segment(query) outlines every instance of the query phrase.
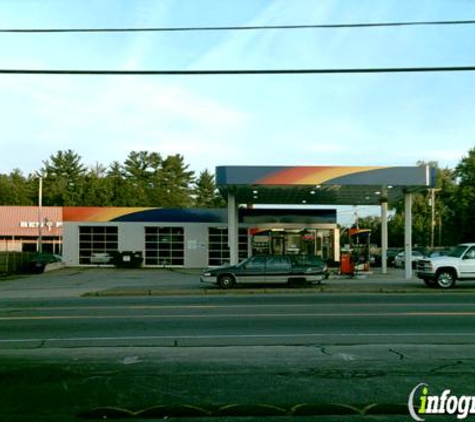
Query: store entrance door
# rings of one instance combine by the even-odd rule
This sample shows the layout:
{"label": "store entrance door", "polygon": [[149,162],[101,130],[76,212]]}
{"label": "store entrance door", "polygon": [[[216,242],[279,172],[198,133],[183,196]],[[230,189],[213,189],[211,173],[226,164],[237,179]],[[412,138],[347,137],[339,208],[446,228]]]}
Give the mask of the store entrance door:
{"label": "store entrance door", "polygon": [[274,255],[284,255],[286,250],[285,246],[286,242],[285,234],[284,232],[280,232],[277,234],[273,234],[271,237],[271,254]]}

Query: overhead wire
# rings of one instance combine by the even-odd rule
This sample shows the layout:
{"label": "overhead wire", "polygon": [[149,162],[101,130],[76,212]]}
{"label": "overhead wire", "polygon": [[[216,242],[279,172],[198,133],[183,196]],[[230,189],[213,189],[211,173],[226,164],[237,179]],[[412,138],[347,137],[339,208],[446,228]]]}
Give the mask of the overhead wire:
{"label": "overhead wire", "polygon": [[[199,75],[233,75],[286,74],[328,74],[373,73],[410,73],[433,72],[458,72],[475,71],[475,66],[439,66],[435,67],[365,68],[277,69],[238,69],[226,70],[222,69],[214,70],[98,70],[76,69],[0,69],[0,74],[73,75],[180,75],[184,76]],[[441,21],[417,21],[395,22],[335,24],[293,25],[228,26],[192,27],[160,27],[138,28],[60,28],[0,29],[0,33],[34,33],[38,34],[49,33],[86,33],[143,32],[170,32],[193,31],[213,31],[270,30],[315,29],[358,28],[391,27],[448,25],[470,25],[475,24],[475,20],[445,20]]]}
{"label": "overhead wire", "polygon": [[357,23],[325,24],[307,24],[285,25],[264,25],[242,26],[216,26],[164,27],[124,28],[29,28],[20,28],[0,29],[0,33],[34,33],[38,34],[49,33],[86,33],[141,32],[175,32],[198,31],[244,31],[267,30],[287,30],[310,29],[327,29],[350,28],[400,27],[409,26],[430,26],[453,25],[471,25],[475,24],[475,20],[442,20],[438,21],[417,21],[395,22]]}
{"label": "overhead wire", "polygon": [[244,69],[222,70],[108,70],[48,69],[0,69],[0,74],[23,74],[46,75],[120,75],[160,75],[181,76],[232,75],[265,75],[280,74],[284,75],[301,74],[343,74],[386,73],[413,73],[436,72],[460,72],[475,71],[475,66],[472,65],[468,66],[450,66],[428,67],[404,67],[382,68],[336,68],[292,69]]}

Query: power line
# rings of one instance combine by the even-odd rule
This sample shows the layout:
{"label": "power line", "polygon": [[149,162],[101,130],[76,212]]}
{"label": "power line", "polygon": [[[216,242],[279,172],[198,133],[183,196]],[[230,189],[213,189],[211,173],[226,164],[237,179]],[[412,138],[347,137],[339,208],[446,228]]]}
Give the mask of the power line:
{"label": "power line", "polygon": [[462,25],[471,25],[475,24],[475,20],[446,20],[442,21],[419,21],[397,22],[364,23],[334,24],[283,25],[232,26],[174,27],[157,27],[135,28],[73,28],[25,29],[0,29],[0,33],[91,33],[124,32],[174,32],[197,31],[238,31],[271,30],[287,30],[310,29],[327,29],[350,28],[398,27],[409,26]]}
{"label": "power line", "polygon": [[230,75],[248,75],[299,74],[352,74],[375,73],[412,73],[435,72],[458,72],[475,71],[475,66],[449,66],[447,67],[413,67],[391,68],[339,68],[301,69],[250,69],[228,70],[79,70],[71,69],[67,70],[63,69],[59,70],[35,69],[0,69],[0,74],[68,75],[125,75],[172,75],[183,76]]}

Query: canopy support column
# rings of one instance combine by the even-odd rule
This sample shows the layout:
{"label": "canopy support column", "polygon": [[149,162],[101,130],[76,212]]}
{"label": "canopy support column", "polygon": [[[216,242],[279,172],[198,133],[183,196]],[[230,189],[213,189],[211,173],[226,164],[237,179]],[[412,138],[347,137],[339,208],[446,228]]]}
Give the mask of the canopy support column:
{"label": "canopy support column", "polygon": [[230,265],[236,265],[238,262],[238,210],[235,195],[231,193],[228,193],[228,244],[230,252]]}
{"label": "canopy support column", "polygon": [[382,246],[381,254],[381,258],[382,274],[387,274],[387,261],[388,239],[388,203],[386,199],[381,202],[381,248]]}
{"label": "canopy support column", "polygon": [[404,250],[405,270],[405,279],[412,279],[412,216],[412,193],[405,193],[405,219],[404,238],[405,246]]}

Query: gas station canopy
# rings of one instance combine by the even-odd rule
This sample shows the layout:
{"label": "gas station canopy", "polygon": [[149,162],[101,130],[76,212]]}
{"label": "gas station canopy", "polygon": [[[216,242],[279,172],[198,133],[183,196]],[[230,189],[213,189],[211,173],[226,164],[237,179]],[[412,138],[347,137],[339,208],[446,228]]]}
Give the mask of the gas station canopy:
{"label": "gas station canopy", "polygon": [[435,186],[435,170],[427,166],[399,167],[357,166],[303,166],[293,167],[271,166],[218,166],[216,170],[216,184],[223,197],[227,198],[229,194],[233,195],[238,203],[253,204],[352,205],[380,205],[382,201],[391,203],[403,198],[405,193],[411,193],[425,190]]}

